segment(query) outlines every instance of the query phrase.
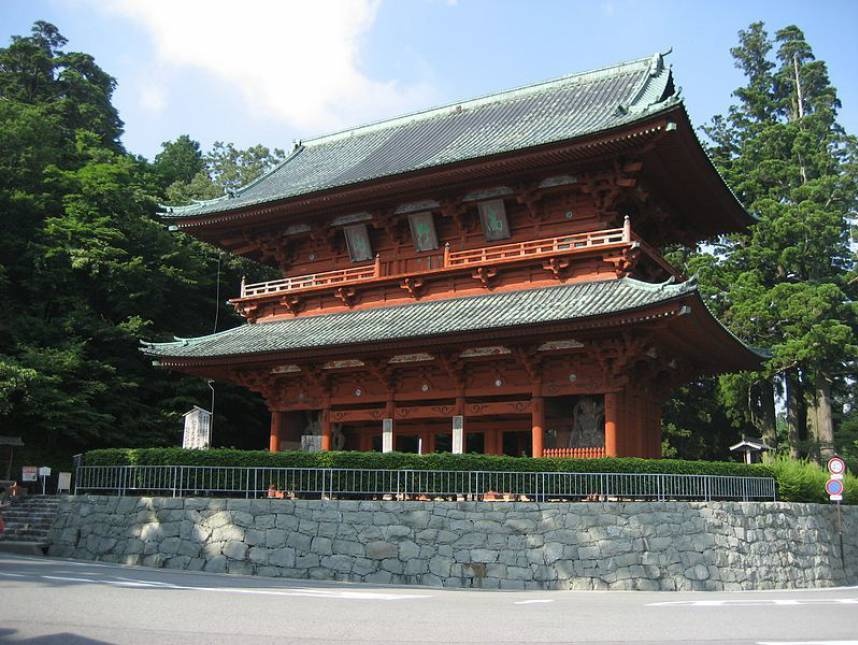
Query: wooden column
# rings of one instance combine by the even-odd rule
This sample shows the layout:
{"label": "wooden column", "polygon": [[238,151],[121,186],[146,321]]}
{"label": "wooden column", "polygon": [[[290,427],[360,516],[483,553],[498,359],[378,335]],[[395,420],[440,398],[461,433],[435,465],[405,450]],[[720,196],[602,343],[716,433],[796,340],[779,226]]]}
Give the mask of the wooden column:
{"label": "wooden column", "polygon": [[545,420],[544,409],[544,400],[541,394],[541,389],[535,390],[532,399],[532,457],[543,457],[544,433]]}
{"label": "wooden column", "polygon": [[281,437],[285,434],[286,426],[286,413],[279,411],[272,411],[271,416],[270,435],[269,452],[279,452]]}
{"label": "wooden column", "polygon": [[617,426],[618,404],[618,394],[615,392],[607,392],[604,396],[605,424],[605,454],[609,457],[614,457],[618,456],[617,445]]}
{"label": "wooden column", "polygon": [[331,420],[330,409],[328,406],[321,410],[320,416],[321,436],[321,451],[330,451],[332,442]]}
{"label": "wooden column", "polygon": [[487,432],[487,436],[489,439],[486,452],[495,455],[502,455],[502,430],[494,429]]}
{"label": "wooden column", "polygon": [[366,452],[372,451],[372,437],[365,429],[361,429],[359,437],[360,446],[360,450]]}

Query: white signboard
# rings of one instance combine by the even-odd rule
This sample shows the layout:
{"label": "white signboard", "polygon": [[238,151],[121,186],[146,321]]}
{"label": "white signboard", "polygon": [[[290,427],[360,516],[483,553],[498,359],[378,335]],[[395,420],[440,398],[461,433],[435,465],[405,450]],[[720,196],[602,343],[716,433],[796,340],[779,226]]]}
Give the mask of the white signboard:
{"label": "white signboard", "polygon": [[38,476],[41,477],[47,477],[51,476],[51,468],[49,467],[40,467],[38,470]]}
{"label": "white signboard", "polygon": [[71,472],[61,472],[58,474],[57,493],[64,491],[68,492],[70,491],[71,477]]}
{"label": "white signboard", "polygon": [[383,421],[382,450],[383,453],[388,453],[393,451],[393,418],[385,418]]}
{"label": "white signboard", "polygon": [[182,447],[188,449],[206,449],[210,447],[211,435],[211,420],[212,414],[206,410],[195,406],[192,410],[184,414],[184,431]]}
{"label": "white signboard", "polygon": [[452,416],[452,429],[453,433],[452,440],[452,450],[453,454],[463,454],[464,442],[464,434],[463,430],[464,422],[464,417],[460,415]]}
{"label": "white signboard", "polygon": [[322,439],[321,435],[301,435],[301,450],[307,452],[321,452],[321,441]]}
{"label": "white signboard", "polygon": [[22,466],[22,482],[33,482],[37,481],[38,477],[38,468],[34,466]]}

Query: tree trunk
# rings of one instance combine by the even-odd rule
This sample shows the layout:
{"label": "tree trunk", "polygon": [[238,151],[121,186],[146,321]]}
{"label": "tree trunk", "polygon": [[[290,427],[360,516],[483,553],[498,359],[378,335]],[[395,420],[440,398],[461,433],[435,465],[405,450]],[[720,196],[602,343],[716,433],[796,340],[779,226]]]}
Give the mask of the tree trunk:
{"label": "tree trunk", "polygon": [[775,403],[774,387],[772,381],[767,379],[762,379],[752,385],[750,391],[752,422],[759,432],[761,437],[766,445],[773,449],[772,451],[763,453],[763,461],[769,461],[774,455],[774,451],[777,446]]}
{"label": "tree trunk", "polygon": [[823,372],[818,371],[815,376],[815,385],[813,394],[812,404],[808,409],[808,420],[813,429],[813,436],[817,449],[820,463],[828,460],[834,453],[834,445],[831,397],[831,385],[829,380]]}
{"label": "tree trunk", "polygon": [[796,369],[785,372],[788,439],[790,454],[793,459],[798,459],[804,456],[801,444],[803,439],[806,435],[806,422],[802,388]]}

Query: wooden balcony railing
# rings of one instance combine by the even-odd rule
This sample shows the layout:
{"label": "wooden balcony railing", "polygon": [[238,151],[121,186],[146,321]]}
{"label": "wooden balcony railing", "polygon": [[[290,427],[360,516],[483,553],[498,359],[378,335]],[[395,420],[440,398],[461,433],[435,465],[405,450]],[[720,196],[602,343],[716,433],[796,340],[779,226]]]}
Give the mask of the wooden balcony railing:
{"label": "wooden balcony railing", "polygon": [[445,250],[444,266],[453,268],[535,256],[556,254],[569,251],[580,250],[611,244],[631,243],[631,231],[626,227],[621,228],[561,236],[538,240],[452,252]]}
{"label": "wooden balcony railing", "polygon": [[582,447],[578,448],[545,448],[543,452],[543,457],[566,458],[576,458],[583,459],[602,458],[606,456],[604,447]]}
{"label": "wooden balcony railing", "polygon": [[242,298],[269,294],[300,289],[323,287],[346,283],[353,283],[381,277],[380,257],[376,257],[374,264],[313,274],[291,277],[260,283],[246,284],[242,281],[241,294]]}
{"label": "wooden balcony railing", "polygon": [[[558,236],[550,238],[457,251],[451,251],[449,245],[445,246],[441,267],[423,272],[450,270],[537,257],[579,252],[615,244],[630,244],[633,240],[629,222],[627,218],[623,227],[598,231]],[[285,278],[261,283],[246,284],[242,281],[241,298],[253,297],[298,290],[321,288],[349,283],[354,283],[395,276],[383,274],[380,256],[372,264],[325,272]]]}

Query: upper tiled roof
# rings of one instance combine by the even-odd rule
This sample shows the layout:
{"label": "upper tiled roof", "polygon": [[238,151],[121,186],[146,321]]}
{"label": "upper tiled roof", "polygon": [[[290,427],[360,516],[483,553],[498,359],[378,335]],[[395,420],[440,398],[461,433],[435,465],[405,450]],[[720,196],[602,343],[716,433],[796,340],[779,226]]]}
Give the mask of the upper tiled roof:
{"label": "upper tiled roof", "polygon": [[165,217],[191,217],[231,210],[400,174],[576,138],[632,123],[678,103],[671,74],[660,54],[595,71],[571,75],[554,80],[402,117],[303,142],[284,162],[267,174],[229,196],[168,210]]}
{"label": "upper tiled roof", "polygon": [[680,284],[651,284],[625,278],[618,280],[583,283],[443,300],[333,314],[301,317],[275,322],[244,325],[212,335],[166,343],[144,343],[143,352],[154,357],[189,358],[210,358],[252,354],[260,354],[410,339],[442,337],[447,334],[501,329],[567,321],[646,308],[696,291],[696,283],[691,281]]}

